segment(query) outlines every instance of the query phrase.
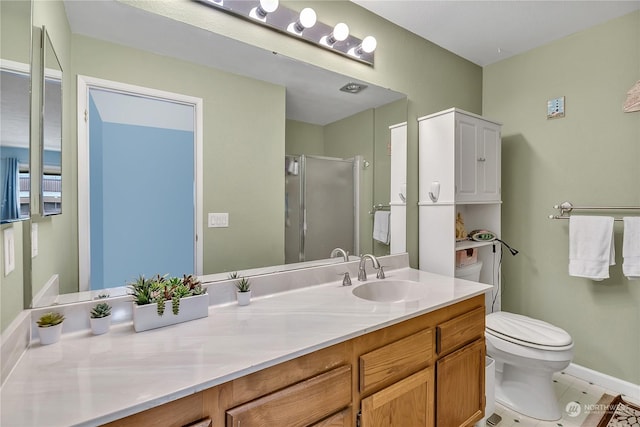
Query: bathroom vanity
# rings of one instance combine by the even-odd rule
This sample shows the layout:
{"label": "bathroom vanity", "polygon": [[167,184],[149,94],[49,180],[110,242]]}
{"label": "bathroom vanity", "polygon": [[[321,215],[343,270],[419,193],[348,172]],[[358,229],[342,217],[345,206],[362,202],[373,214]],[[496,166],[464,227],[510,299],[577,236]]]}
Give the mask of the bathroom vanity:
{"label": "bathroom vanity", "polygon": [[[136,334],[127,322],[117,325],[107,335],[91,336],[85,330],[68,334],[57,344],[50,346],[31,345],[2,388],[2,425],[90,425],[129,426],[152,425],[183,426],[209,417],[215,426],[355,426],[359,417],[362,427],[423,425],[452,426],[471,425],[483,417],[484,399],[484,293],[491,287],[481,284],[405,268],[389,269],[386,281],[410,281],[425,287],[422,297],[395,303],[370,301],[355,296],[352,292],[361,282],[349,287],[337,280],[255,299],[247,308],[232,303],[211,306],[208,318]],[[320,267],[335,277],[336,266]],[[351,270],[357,263],[342,263]]]}

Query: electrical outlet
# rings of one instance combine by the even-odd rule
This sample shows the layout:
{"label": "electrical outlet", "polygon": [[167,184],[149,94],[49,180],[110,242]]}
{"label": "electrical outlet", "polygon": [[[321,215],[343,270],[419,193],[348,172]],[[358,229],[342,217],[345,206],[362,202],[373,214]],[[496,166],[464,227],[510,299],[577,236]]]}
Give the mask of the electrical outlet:
{"label": "electrical outlet", "polygon": [[220,228],[229,226],[229,213],[208,213],[208,228]]}

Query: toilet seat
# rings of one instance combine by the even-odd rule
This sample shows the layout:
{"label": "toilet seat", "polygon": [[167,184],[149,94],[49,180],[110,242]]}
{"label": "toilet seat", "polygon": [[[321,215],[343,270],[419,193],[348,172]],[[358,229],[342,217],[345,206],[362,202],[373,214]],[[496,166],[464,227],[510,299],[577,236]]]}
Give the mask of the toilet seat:
{"label": "toilet seat", "polygon": [[515,344],[546,351],[563,351],[573,348],[573,342],[571,337],[567,332],[562,329],[543,321],[512,313],[504,312],[495,312],[486,316],[486,333]]}

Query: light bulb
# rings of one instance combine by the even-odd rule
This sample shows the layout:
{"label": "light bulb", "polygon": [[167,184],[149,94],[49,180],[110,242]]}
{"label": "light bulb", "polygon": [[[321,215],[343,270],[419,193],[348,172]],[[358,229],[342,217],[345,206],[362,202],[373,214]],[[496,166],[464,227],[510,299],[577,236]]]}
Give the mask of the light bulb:
{"label": "light bulb", "polygon": [[369,36],[365,37],[361,44],[361,48],[363,52],[367,53],[371,53],[372,52],[376,49],[377,45],[377,40],[372,36]]}
{"label": "light bulb", "polygon": [[314,26],[317,20],[317,16],[315,11],[311,8],[305,8],[300,12],[299,21],[300,25],[304,28],[310,28]]}
{"label": "light bulb", "polygon": [[263,11],[267,13],[271,13],[275,11],[278,8],[279,4],[279,0],[260,0],[260,7]]}
{"label": "light bulb", "polygon": [[338,23],[334,28],[333,32],[332,33],[332,38],[336,41],[344,41],[349,35],[349,28],[347,24],[343,23]]}

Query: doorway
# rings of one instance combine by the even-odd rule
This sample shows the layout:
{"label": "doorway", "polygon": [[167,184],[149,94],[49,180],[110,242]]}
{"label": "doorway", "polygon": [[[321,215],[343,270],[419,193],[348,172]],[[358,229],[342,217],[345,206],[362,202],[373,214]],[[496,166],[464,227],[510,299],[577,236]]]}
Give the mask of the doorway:
{"label": "doorway", "polygon": [[79,118],[78,144],[79,220],[79,257],[80,291],[96,290],[125,285],[139,276],[202,274],[202,215],[201,119],[202,99],[79,76],[78,83],[78,108],[84,117]]}

